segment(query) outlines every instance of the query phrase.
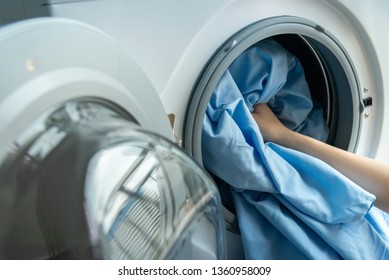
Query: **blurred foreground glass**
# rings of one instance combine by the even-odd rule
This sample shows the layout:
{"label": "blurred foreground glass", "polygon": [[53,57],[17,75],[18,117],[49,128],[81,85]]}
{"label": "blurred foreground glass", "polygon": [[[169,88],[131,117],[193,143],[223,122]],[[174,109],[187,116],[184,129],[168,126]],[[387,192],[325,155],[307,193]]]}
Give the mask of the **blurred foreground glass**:
{"label": "blurred foreground glass", "polygon": [[109,103],[96,100],[75,100],[43,114],[28,127],[9,149],[7,156],[0,165],[0,259],[220,259],[224,258],[224,221],[218,191],[210,178],[194,162],[172,143],[156,135],[140,130],[133,120],[119,108]]}

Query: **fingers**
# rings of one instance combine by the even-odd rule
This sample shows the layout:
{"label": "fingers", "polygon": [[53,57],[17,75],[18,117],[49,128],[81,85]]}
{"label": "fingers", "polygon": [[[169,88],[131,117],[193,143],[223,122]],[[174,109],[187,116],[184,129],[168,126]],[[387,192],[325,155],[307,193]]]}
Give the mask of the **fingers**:
{"label": "fingers", "polygon": [[264,103],[261,103],[254,106],[254,108],[253,117],[261,122],[269,122],[273,124],[274,125],[279,125],[281,124],[277,117],[276,117],[272,111],[268,106],[268,105]]}
{"label": "fingers", "polygon": [[257,124],[260,130],[265,142],[271,141],[272,142],[276,142],[280,141],[288,135],[288,129],[281,123],[268,106],[267,104],[258,104],[254,106],[253,117]]}
{"label": "fingers", "polygon": [[271,111],[267,104],[265,103],[259,103],[255,105],[254,104],[254,109],[253,113],[256,114],[261,114],[262,112],[266,112]]}

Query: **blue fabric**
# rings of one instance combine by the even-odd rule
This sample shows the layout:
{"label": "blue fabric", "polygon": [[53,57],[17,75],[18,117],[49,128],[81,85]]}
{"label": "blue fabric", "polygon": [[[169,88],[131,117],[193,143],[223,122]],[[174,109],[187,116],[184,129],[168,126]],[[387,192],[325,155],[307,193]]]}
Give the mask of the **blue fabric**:
{"label": "blue fabric", "polygon": [[261,102],[268,104],[285,125],[292,129],[321,140],[326,140],[328,131],[320,108],[312,102],[302,67],[296,58],[272,40],[265,40],[250,48],[238,57],[224,74],[210,99],[204,120],[202,139],[204,165],[212,173],[231,186],[232,196],[237,214],[246,256],[247,259],[389,259],[389,231],[384,212],[373,206],[375,197],[361,188],[325,163],[308,155],[271,143],[264,143],[259,129],[251,114],[254,104]]}

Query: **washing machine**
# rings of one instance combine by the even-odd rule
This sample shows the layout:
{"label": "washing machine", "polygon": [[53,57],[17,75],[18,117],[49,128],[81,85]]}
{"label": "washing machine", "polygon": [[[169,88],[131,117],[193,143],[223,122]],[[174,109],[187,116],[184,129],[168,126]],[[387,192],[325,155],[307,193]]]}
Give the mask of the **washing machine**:
{"label": "washing machine", "polygon": [[74,1],[52,0],[46,6],[50,15],[75,18],[89,23],[107,32],[129,51],[139,63],[156,88],[166,110],[176,114],[176,136],[181,139],[188,152],[201,162],[199,142],[201,124],[209,96],[227,66],[242,52],[254,43],[269,37],[275,37],[300,58],[306,70],[311,86],[326,109],[331,123],[332,142],[337,146],[365,155],[385,160],[389,154],[383,143],[389,134],[384,109],[387,103],[384,93],[388,85],[386,77],[388,56],[384,49],[389,40],[384,31],[388,23],[385,14],[389,7],[385,1],[376,0],[368,4],[364,1],[322,1],[318,0],[274,1],[243,0],[233,1],[222,0],[214,1],[150,1],[143,3],[136,1]]}
{"label": "washing machine", "polygon": [[224,220],[219,193],[212,179],[176,145],[170,122],[158,95],[147,76],[127,51],[108,36],[94,27],[69,19],[37,18],[6,25],[0,28],[0,119],[0,259],[225,259]]}
{"label": "washing machine", "polygon": [[[389,133],[387,109],[389,105],[386,95],[389,85],[387,77],[389,57],[385,49],[389,39],[384,30],[389,23],[386,17],[389,6],[384,0],[369,1],[333,0],[278,0],[274,1],[252,0],[181,1],[177,0],[160,1],[96,0],[48,0],[43,5],[37,0],[36,14],[76,19],[91,25],[108,34],[131,55],[151,82],[166,112],[175,116],[174,139],[201,167],[202,161],[201,133],[206,107],[215,88],[227,68],[237,57],[251,46],[267,38],[275,39],[298,58],[302,63],[311,92],[324,109],[326,121],[329,127],[328,143],[346,150],[381,160],[388,161],[389,151],[385,146]],[[243,258],[236,218],[225,206],[223,210],[226,226],[227,258]]]}
{"label": "washing machine", "polygon": [[[386,50],[389,38],[385,29],[389,24],[386,14],[389,10],[389,4],[382,0],[369,1],[333,0],[285,0],[267,1],[263,0],[167,1],[131,1],[123,0],[77,1],[51,0],[46,5],[48,15],[68,17],[87,22],[109,34],[130,53],[140,65],[156,89],[166,111],[176,115],[174,131],[176,140],[181,143],[184,150],[201,165],[202,161],[201,134],[206,107],[215,88],[228,66],[243,52],[256,43],[268,38],[274,38],[301,61],[312,94],[324,109],[324,113],[329,129],[328,143],[352,152],[385,161],[389,158],[389,150],[385,144],[389,136],[387,91],[389,87],[389,57]],[[244,256],[239,246],[239,234],[234,213],[224,208],[227,230],[227,246],[228,258],[240,258]]]}

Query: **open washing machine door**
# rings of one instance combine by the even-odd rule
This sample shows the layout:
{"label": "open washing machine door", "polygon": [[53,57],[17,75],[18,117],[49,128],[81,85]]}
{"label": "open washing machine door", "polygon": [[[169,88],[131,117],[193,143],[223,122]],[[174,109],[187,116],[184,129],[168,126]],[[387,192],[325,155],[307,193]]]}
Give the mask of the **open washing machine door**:
{"label": "open washing machine door", "polygon": [[211,259],[224,258],[224,223],[218,191],[209,176],[176,146],[170,124],[157,94],[140,68],[119,45],[96,29],[74,21],[52,18],[23,21],[0,29],[0,120],[0,259]]}

